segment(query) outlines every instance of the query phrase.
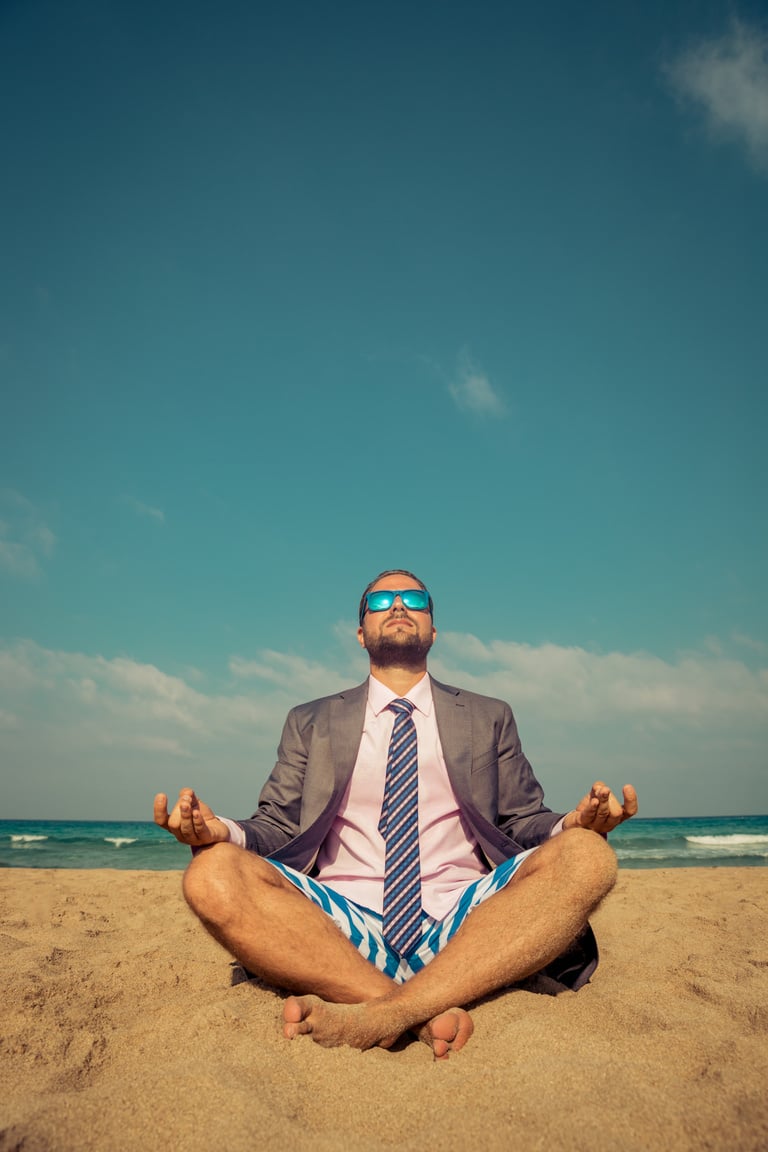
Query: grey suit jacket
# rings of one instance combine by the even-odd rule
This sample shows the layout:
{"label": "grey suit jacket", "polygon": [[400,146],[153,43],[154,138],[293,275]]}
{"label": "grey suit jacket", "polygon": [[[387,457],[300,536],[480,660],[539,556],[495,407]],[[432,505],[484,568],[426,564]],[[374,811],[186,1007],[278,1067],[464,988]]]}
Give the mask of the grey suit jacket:
{"label": "grey suit jacket", "polygon": [[[296,707],[287,715],[276,764],[262,791],[254,817],[238,822],[245,832],[247,848],[304,872],[310,871],[335,818],[355,764],[362,735],[368,691],[368,680],[355,688]],[[502,701],[444,685],[431,680],[436,720],[448,774],[464,817],[491,866],[546,840],[560,816],[543,805],[543,791],[524,755],[511,709]],[[589,929],[579,948],[581,956],[550,974],[568,987],[580,987],[598,964],[594,938]]]}

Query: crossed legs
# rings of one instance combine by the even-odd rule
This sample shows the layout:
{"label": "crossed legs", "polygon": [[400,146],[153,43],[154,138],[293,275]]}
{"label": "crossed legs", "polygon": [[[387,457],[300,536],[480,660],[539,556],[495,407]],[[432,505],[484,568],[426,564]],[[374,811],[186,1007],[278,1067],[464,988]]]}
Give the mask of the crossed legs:
{"label": "crossed legs", "polygon": [[283,1033],[290,1038],[305,1033],[324,1045],[388,1046],[409,1029],[417,1030],[439,1058],[463,1046],[473,1030],[465,1005],[540,970],[568,947],[616,880],[615,855],[600,836],[577,828],[550,839],[522,863],[510,883],[473,910],[440,954],[403,985],[396,984],[367,961],[320,908],[316,907],[271,865],[255,855],[228,844],[219,844],[198,854],[185,874],[184,890],[187,901],[212,935],[250,970],[270,982],[297,994],[285,1000]]}

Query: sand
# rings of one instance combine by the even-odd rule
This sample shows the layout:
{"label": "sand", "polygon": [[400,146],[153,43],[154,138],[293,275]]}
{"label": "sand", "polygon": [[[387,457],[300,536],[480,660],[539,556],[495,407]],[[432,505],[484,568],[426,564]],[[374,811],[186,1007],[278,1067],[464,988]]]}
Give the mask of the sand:
{"label": "sand", "polygon": [[603,955],[597,974],[583,991],[552,996],[509,990],[475,1008],[476,1033],[463,1051],[440,1063],[415,1040],[393,1051],[322,1050],[307,1037],[288,1042],[280,1035],[281,994],[265,986],[233,983],[229,956],[201,930],[181,899],[179,873],[5,869],[0,872],[0,927],[3,1003],[0,1027],[0,1149],[47,1152],[215,1148],[230,1152],[403,1148],[552,1150],[725,1149],[735,1152],[768,1148],[768,869],[733,868],[622,872],[616,890],[593,919]]}

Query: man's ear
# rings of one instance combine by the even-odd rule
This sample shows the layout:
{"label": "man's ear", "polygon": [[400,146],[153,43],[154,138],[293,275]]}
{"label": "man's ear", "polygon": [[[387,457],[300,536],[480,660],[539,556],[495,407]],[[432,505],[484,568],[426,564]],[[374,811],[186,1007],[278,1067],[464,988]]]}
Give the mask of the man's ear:
{"label": "man's ear", "polygon": [[361,625],[357,631],[357,638],[359,643],[361,647],[365,647],[363,630]]}

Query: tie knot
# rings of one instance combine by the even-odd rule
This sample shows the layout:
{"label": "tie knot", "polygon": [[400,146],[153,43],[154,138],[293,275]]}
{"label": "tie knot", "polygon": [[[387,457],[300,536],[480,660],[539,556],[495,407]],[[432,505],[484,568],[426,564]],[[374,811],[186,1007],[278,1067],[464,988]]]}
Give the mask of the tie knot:
{"label": "tie knot", "polygon": [[398,715],[405,715],[409,716],[412,714],[414,707],[413,703],[406,699],[399,698],[394,700],[388,705],[388,709],[394,712]]}

